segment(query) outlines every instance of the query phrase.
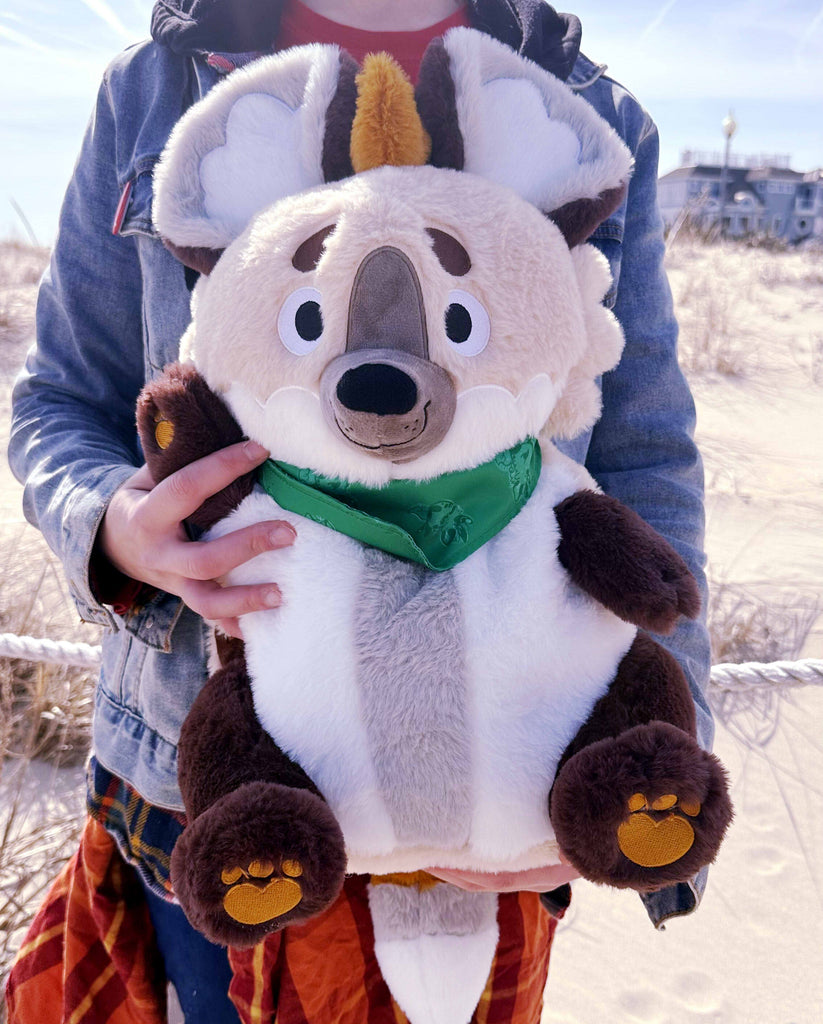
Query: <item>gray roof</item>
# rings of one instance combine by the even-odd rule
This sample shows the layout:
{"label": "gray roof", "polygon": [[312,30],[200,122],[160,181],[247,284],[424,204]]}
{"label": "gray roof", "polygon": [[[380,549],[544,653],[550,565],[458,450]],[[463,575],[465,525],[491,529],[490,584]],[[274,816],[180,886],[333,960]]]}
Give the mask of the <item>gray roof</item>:
{"label": "gray roof", "polygon": [[784,168],[765,167],[750,169],[747,176],[751,181],[766,180],[801,181],[804,177],[803,173]]}

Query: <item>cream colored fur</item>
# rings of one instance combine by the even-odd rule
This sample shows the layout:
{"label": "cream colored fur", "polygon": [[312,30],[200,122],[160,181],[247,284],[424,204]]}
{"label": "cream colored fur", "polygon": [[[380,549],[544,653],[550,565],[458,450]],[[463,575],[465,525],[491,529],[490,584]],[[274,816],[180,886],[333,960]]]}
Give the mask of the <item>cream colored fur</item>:
{"label": "cream colored fur", "polygon": [[465,150],[465,169],[512,188],[543,211],[550,212],[577,198],[595,198],[606,190],[629,180],[633,158],[622,141],[585,100],[575,95],[564,83],[490,36],[465,28],[454,28],[444,38],[455,83],[458,119]]}
{"label": "cream colored fur", "polygon": [[[513,192],[462,172],[428,168],[379,168],[349,180],[286,199],[260,214],[195,289],[197,315],[184,341],[183,357],[193,360],[212,388],[225,396],[246,433],[268,446],[275,458],[375,486],[398,475],[421,479],[476,465],[544,427],[569,436],[592,424],[599,411],[599,393],[592,379],[616,363],[623,339],[614,317],[600,306],[609,283],[607,262],[588,245],[570,251],[555,225]],[[419,277],[425,307],[430,358],[448,371],[457,391],[457,413],[447,437],[430,453],[413,462],[397,465],[353,449],[327,427],[319,402],[319,379],[328,362],[345,351],[349,301],[355,275],[364,257],[381,245],[393,245],[408,255]],[[277,336],[278,315],[289,294],[302,287],[316,288],[322,296],[323,334],[315,351],[301,357],[287,350]],[[483,304],[491,320],[491,338],[484,351],[467,359],[445,334],[445,313],[455,287],[468,292]],[[467,248],[473,266],[459,279],[446,272],[435,256],[426,227],[452,233]],[[303,274],[290,263],[296,248],[313,233],[330,224],[337,225],[315,270]]]}

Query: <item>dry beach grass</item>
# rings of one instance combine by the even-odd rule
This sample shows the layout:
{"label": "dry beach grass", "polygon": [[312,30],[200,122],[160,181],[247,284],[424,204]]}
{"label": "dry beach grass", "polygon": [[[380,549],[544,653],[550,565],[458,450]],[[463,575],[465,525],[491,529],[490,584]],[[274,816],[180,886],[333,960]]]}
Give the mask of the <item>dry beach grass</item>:
{"label": "dry beach grass", "polygon": [[[681,234],[667,256],[682,329],[682,361],[694,389],[699,412],[698,431],[707,469],[709,574],[713,584],[709,614],[715,661],[771,660],[823,654],[820,612],[823,605],[823,487],[823,255],[818,251],[769,252],[735,246],[706,246]],[[87,749],[92,685],[89,673],[3,659],[0,666],[0,982],[43,888],[72,850],[82,803],[80,763]],[[20,510],[20,489],[3,466],[0,544],[0,631],[96,642],[96,630],[80,624],[66,597],[57,566],[36,531],[24,524]],[[48,253],[14,243],[0,243],[0,416],[7,436],[8,387],[24,357],[37,283]],[[64,787],[56,795],[46,792],[50,769],[44,765],[76,766],[53,777]]]}

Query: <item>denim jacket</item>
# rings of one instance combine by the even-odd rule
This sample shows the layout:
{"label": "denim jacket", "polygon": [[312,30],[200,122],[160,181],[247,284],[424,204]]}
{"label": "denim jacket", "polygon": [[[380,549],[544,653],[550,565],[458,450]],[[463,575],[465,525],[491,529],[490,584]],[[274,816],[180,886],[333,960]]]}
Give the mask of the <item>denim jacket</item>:
{"label": "denim jacket", "polygon": [[[183,809],[176,778],[176,745],[182,720],[206,677],[206,625],[175,597],[162,593],[121,617],[96,599],[88,574],[94,539],[112,493],[143,463],[134,424],[135,399],[143,384],[177,357],[178,342],[189,320],[189,291],[183,266],[163,247],[152,225],[152,171],[174,124],[185,108],[208,91],[232,61],[206,59],[204,53],[179,54],[168,46],[149,41],[130,48],[108,67],[61,214],[58,239],[37,300],[37,342],[15,387],[10,457],[14,472],[25,485],[24,509],[63,563],[72,596],[83,619],[104,625],[103,663],[95,700],[94,751],[99,762],[135,787],[150,803],[173,810]],[[585,464],[602,488],[634,509],[678,549],[704,590],[702,467],[693,442],[694,405],[676,359],[677,329],[664,270],[662,228],[656,202],[658,143],[655,126],[634,98],[583,55],[577,55],[566,81],[614,127],[635,156],[635,169],[624,205],[596,230],[592,241],[609,260],[614,281],[606,300],[622,323],[627,342],[620,364],[602,379],[603,414],[594,429],[565,446],[566,452]],[[672,637],[661,638],[686,671],[697,705],[699,741],[709,748],[713,724],[703,694],[710,667],[709,645],[704,621],[682,623]],[[653,922],[694,908],[699,890],[689,883],[644,898]],[[500,0],[479,0],[470,9],[488,13]],[[534,8],[528,1],[505,9]],[[493,18],[481,27],[494,31]]]}

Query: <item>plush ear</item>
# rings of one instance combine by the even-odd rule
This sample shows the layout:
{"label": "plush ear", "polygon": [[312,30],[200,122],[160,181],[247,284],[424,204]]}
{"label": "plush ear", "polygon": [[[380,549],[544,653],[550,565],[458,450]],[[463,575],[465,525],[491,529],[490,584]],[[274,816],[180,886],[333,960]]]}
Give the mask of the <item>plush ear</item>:
{"label": "plush ear", "polygon": [[510,187],[554,220],[571,246],[581,243],[621,203],[631,171],[633,158],[624,143],[590,105],[556,77],[488,35],[470,29],[456,28],[431,45],[423,61],[417,91],[419,109],[441,166],[453,166]]}
{"label": "plush ear", "polygon": [[154,221],[160,236],[187,265],[208,273],[222,250],[238,236],[257,212],[284,197],[352,173],[348,149],[356,99],[356,63],[336,46],[313,45],[290,50],[258,61],[233,73],[188,111],[174,129],[154,174]]}

